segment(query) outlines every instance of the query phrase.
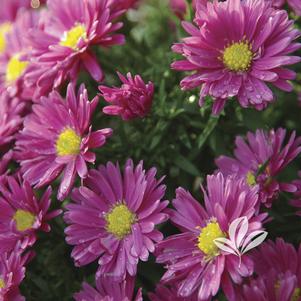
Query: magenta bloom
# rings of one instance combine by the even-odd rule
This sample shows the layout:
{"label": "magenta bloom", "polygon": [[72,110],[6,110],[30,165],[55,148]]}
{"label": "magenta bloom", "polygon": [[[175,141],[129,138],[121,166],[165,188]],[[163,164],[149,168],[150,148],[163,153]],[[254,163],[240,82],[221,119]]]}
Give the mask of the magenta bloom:
{"label": "magenta bloom", "polygon": [[122,27],[122,22],[112,23],[123,11],[110,11],[108,0],[98,0],[72,1],[72,9],[70,9],[70,0],[50,0],[48,3],[48,10],[45,16],[45,25],[43,29],[36,29],[31,34],[31,40],[33,48],[32,53],[32,63],[26,76],[26,81],[27,85],[36,87],[36,97],[42,95],[46,95],[54,88],[58,88],[61,84],[67,80],[76,81],[79,72],[83,66],[97,82],[103,80],[103,73],[91,48],[94,46],[108,47],[114,45],[119,45],[124,43],[124,36],[120,34],[114,34],[115,31]]}
{"label": "magenta bloom", "polygon": [[22,249],[23,249],[34,244],[36,240],[36,233],[39,229],[46,232],[50,231],[50,227],[47,222],[61,213],[61,210],[56,210],[49,213],[47,212],[50,206],[51,202],[50,196],[52,191],[50,186],[43,195],[40,200],[38,200],[28,182],[17,179],[12,176],[1,176],[0,179],[0,253],[12,251],[19,242]]}
{"label": "magenta bloom", "polygon": [[[14,21],[18,13],[21,8],[30,8],[31,0],[2,0],[1,2],[2,8],[0,11],[0,23],[3,22],[9,21],[12,22]],[[24,11],[21,12],[24,13]]]}
{"label": "magenta bloom", "polygon": [[131,8],[134,8],[138,2],[140,0],[109,0],[109,5],[113,12],[114,11],[118,11],[122,10],[126,11]]}
{"label": "magenta bloom", "polygon": [[74,295],[74,299],[77,301],[94,301],[98,300],[105,301],[143,301],[141,288],[138,292],[135,298],[134,297],[135,277],[127,276],[125,280],[121,282],[115,282],[109,277],[103,277],[96,279],[96,290],[87,283],[83,283],[82,287],[83,287],[82,291]]}
{"label": "magenta bloom", "polygon": [[150,300],[153,301],[198,301],[197,294],[195,294],[189,297],[179,297],[177,294],[177,290],[175,287],[169,288],[160,284],[159,283],[156,287],[156,289],[155,293],[149,293],[148,295]]}
{"label": "magenta bloom", "polygon": [[185,59],[173,63],[172,68],[182,71],[195,71],[194,75],[189,75],[181,81],[181,89],[191,89],[201,86],[199,105],[203,105],[205,96],[210,96],[214,99],[213,108],[213,113],[218,114],[223,108],[228,98],[236,96],[241,106],[246,107],[252,106],[259,110],[263,109],[274,100],[274,96],[267,84],[271,84],[285,91],[292,91],[292,85],[287,81],[293,79],[297,76],[293,71],[286,69],[285,66],[294,64],[300,61],[300,57],[294,56],[289,56],[289,54],[300,48],[300,44],[293,41],[299,36],[299,31],[293,27],[293,21],[289,21],[286,11],[273,9],[270,3],[259,0],[249,0],[245,1],[235,0],[228,0],[224,2],[215,1],[207,4],[207,8],[198,3],[195,21],[198,28],[187,22],[183,22],[183,27],[191,36],[183,39],[183,43],[173,45],[173,51],[183,55]]}
{"label": "magenta bloom", "polygon": [[161,201],[165,192],[165,186],[161,184],[163,178],[156,180],[156,171],[155,167],[146,172],[141,161],[135,168],[132,161],[128,160],[125,165],[123,177],[118,166],[110,162],[105,166],[101,165],[97,170],[91,170],[84,182],[84,186],[73,190],[71,197],[74,202],[67,205],[67,211],[64,216],[65,222],[70,225],[65,230],[67,243],[75,246],[71,255],[75,261],[76,266],[81,266],[92,262],[98,258],[100,266],[96,277],[107,275],[119,281],[125,278],[127,271],[131,277],[136,275],[138,260],[147,261],[149,256],[149,252],[154,252],[154,243],[163,239],[162,233],[155,229],[155,225],[159,224],[167,220],[168,216],[162,212],[168,205],[168,201]]}
{"label": "magenta bloom", "polygon": [[110,115],[120,115],[123,120],[130,120],[138,117],[142,118],[146,116],[149,112],[151,108],[153,97],[154,90],[154,86],[152,82],[144,83],[141,76],[137,75],[133,77],[130,73],[127,73],[127,78],[118,72],[118,75],[123,84],[120,88],[111,88],[104,86],[99,86],[99,89],[103,98],[111,105],[105,107],[103,110],[104,113]]}
{"label": "magenta bloom", "polygon": [[16,20],[12,25],[6,24],[4,28],[5,36],[1,37],[1,27],[0,30],[0,91],[7,91],[10,97],[20,97],[26,99],[31,99],[31,95],[33,94],[32,90],[28,90],[24,85],[24,78],[29,62],[26,54],[31,46],[28,40],[28,33],[33,27],[37,26],[38,20],[38,14],[35,12],[27,11],[23,11],[18,16]]}
{"label": "magenta bloom", "polygon": [[15,139],[15,134],[20,128],[22,121],[21,114],[24,108],[24,103],[22,103],[16,98],[10,99],[8,95],[4,93],[0,93],[0,117],[1,115],[0,122],[0,150],[2,150],[9,146],[11,142]]}
{"label": "magenta bloom", "polygon": [[256,184],[260,184],[260,201],[268,207],[271,206],[273,200],[277,198],[280,191],[292,192],[296,191],[296,185],[279,182],[276,178],[287,165],[298,156],[301,151],[301,138],[296,138],[295,132],[292,133],[288,140],[287,144],[283,144],[286,137],[286,130],[279,128],[279,129],[266,132],[262,130],[258,130],[254,133],[248,132],[245,141],[243,137],[237,136],[235,142],[236,147],[234,151],[235,158],[225,156],[221,156],[216,159],[216,163],[222,173],[227,174],[235,174],[241,176],[246,179],[247,183],[251,186]]}
{"label": "magenta bloom", "polygon": [[231,278],[234,283],[241,283],[243,277],[250,276],[253,271],[252,262],[247,255],[243,254],[240,265],[238,256],[223,252],[218,249],[214,242],[215,238],[226,238],[229,234],[229,226],[231,222],[241,217],[247,217],[249,224],[248,233],[261,229],[263,221],[267,215],[258,213],[259,204],[257,187],[250,187],[241,179],[237,179],[233,176],[224,177],[221,173],[207,177],[207,193],[203,188],[205,208],[186,191],[182,188],[178,188],[176,192],[176,199],[172,202],[176,210],[169,210],[171,221],[179,228],[181,234],[172,235],[157,245],[157,262],[166,264],[167,271],[160,281],[178,286],[178,296],[187,297],[197,293],[199,300],[205,300],[217,294],[221,284],[226,295],[231,288]]}
{"label": "magenta bloom", "polygon": [[[169,5],[174,14],[177,15],[180,19],[184,19],[184,17],[187,11],[187,2],[184,0],[169,0]],[[199,0],[199,2],[203,3],[205,6],[208,0]],[[196,6],[196,0],[193,0],[192,3],[194,9]]]}
{"label": "magenta bloom", "polygon": [[300,0],[287,0],[287,1],[289,5],[294,11],[296,15],[301,16],[301,4]]}
{"label": "magenta bloom", "polygon": [[272,301],[295,301],[300,300],[301,294],[301,276],[300,272],[301,264],[301,246],[297,252],[293,245],[285,242],[280,238],[278,238],[275,243],[271,241],[266,242],[253,252],[252,256],[254,263],[254,270],[257,276],[252,279],[250,283],[238,288],[239,294],[241,298],[236,297],[232,300],[245,301]]}
{"label": "magenta bloom", "polygon": [[96,107],[98,101],[96,96],[90,103],[88,99],[87,91],[83,85],[79,89],[78,95],[76,95],[72,84],[69,84],[65,101],[58,93],[54,91],[47,97],[42,97],[39,103],[33,105],[33,112],[27,116],[24,122],[24,128],[19,135],[16,143],[17,157],[21,165],[21,171],[25,179],[37,187],[41,187],[49,184],[63,172],[63,177],[58,192],[58,197],[61,201],[68,195],[71,190],[77,173],[82,178],[87,177],[87,166],[86,162],[95,163],[95,155],[90,149],[103,146],[106,142],[106,138],[112,134],[112,130],[108,128],[99,130],[92,132],[91,121],[92,114]]}
{"label": "magenta bloom", "polygon": [[[301,208],[301,171],[298,172],[299,177],[300,178],[294,181],[293,180],[293,185],[297,186],[296,187],[296,191],[294,192],[294,196],[292,200],[290,202],[291,205],[297,208]],[[301,211],[299,211],[298,210],[297,215],[301,216]]]}
{"label": "magenta bloom", "polygon": [[24,297],[20,295],[19,286],[25,277],[25,269],[24,265],[25,265],[28,258],[27,254],[21,258],[21,252],[17,248],[10,253],[1,253],[0,256],[0,300],[5,301],[25,301]]}

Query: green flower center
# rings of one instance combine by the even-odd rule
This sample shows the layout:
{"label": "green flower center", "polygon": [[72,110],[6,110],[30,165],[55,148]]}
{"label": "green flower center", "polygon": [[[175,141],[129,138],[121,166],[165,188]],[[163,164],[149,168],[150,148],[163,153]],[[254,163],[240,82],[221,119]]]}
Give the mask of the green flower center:
{"label": "green flower center", "polygon": [[18,209],[13,217],[13,221],[14,219],[16,223],[16,227],[18,231],[22,232],[32,228],[36,218],[33,214],[27,211],[20,209]]}
{"label": "green flower center", "polygon": [[249,186],[253,186],[256,185],[256,178],[254,174],[250,171],[249,170],[246,176],[246,180]]}
{"label": "green flower center", "polygon": [[56,143],[56,147],[57,155],[60,156],[71,155],[75,155],[79,153],[80,152],[81,138],[75,132],[75,131],[69,128],[66,128],[58,137]]}
{"label": "green flower center", "polygon": [[251,50],[251,47],[249,43],[245,41],[241,41],[237,43],[233,43],[233,44],[227,47],[226,47],[223,53],[223,62],[224,64],[229,70],[237,72],[247,71],[249,68],[251,64],[253,58],[253,54]]}
{"label": "green flower center", "polygon": [[125,204],[119,204],[115,206],[112,209],[105,217],[107,223],[106,228],[108,232],[113,234],[113,235],[119,239],[123,238],[127,235],[131,233],[131,228],[132,224],[134,224],[136,220],[136,218],[135,214],[131,212]]}
{"label": "green flower center", "polygon": [[219,224],[215,221],[211,221],[213,222],[208,223],[206,227],[202,228],[200,233],[198,237],[198,243],[197,245],[200,250],[204,253],[208,259],[212,258],[218,255],[219,254],[219,250],[215,243],[214,242],[215,239],[223,237],[227,237],[225,235],[220,228]]}
{"label": "green flower center", "polygon": [[60,45],[63,46],[68,47],[74,50],[75,50],[79,49],[77,47],[78,43],[81,38],[85,40],[87,37],[86,29],[84,25],[80,24],[77,24],[69,30],[70,31],[65,32],[64,36],[60,42]]}

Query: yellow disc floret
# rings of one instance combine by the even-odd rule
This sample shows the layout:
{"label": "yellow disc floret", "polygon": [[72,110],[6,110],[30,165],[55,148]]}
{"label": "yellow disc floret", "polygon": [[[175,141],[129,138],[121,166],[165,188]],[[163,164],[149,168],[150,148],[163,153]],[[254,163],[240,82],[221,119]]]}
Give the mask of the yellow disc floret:
{"label": "yellow disc floret", "polygon": [[6,47],[6,35],[11,29],[11,24],[8,22],[6,22],[0,25],[0,53],[3,53],[5,51]]}
{"label": "yellow disc floret", "polygon": [[127,235],[131,233],[131,227],[133,223],[135,223],[136,218],[135,214],[130,211],[126,205],[121,203],[113,207],[112,209],[105,217],[107,223],[106,228],[108,232],[112,234],[119,239],[121,239]]}
{"label": "yellow disc floret", "polygon": [[225,237],[225,235],[221,230],[219,224],[215,221],[213,221],[208,223],[206,227],[202,228],[200,233],[198,237],[198,248],[204,253],[205,253],[206,257],[210,259],[218,255],[219,254],[219,250],[217,246],[215,245],[214,240],[218,238]]}
{"label": "yellow disc floret", "polygon": [[249,68],[251,64],[253,58],[253,54],[251,50],[251,47],[249,43],[245,41],[241,41],[237,43],[233,43],[233,44],[227,47],[226,47],[223,53],[223,62],[226,68],[227,68],[232,71],[236,72],[240,72],[247,71]]}
{"label": "yellow disc floret", "polygon": [[21,61],[20,59],[20,55],[18,54],[13,55],[8,62],[6,69],[6,82],[9,83],[16,81],[23,73],[26,68],[28,64],[28,62],[26,61]]}
{"label": "yellow disc floret", "polygon": [[31,228],[32,228],[36,218],[31,212],[20,209],[18,209],[13,217],[13,220],[15,220],[17,230],[21,232],[25,231]]}
{"label": "yellow disc floret", "polygon": [[57,154],[58,156],[75,155],[79,153],[80,152],[81,138],[79,135],[77,135],[75,131],[70,128],[66,128],[58,137],[56,143],[56,148]]}
{"label": "yellow disc floret", "polygon": [[250,171],[249,170],[246,176],[246,180],[249,186],[253,186],[256,185],[256,178],[254,174]]}
{"label": "yellow disc floret", "polygon": [[0,280],[0,289],[1,289],[5,287],[5,283],[3,279],[1,277]]}
{"label": "yellow disc floret", "polygon": [[63,46],[68,47],[74,50],[77,50],[78,48],[78,43],[81,38],[85,40],[87,37],[86,29],[84,25],[80,24],[77,24],[68,31],[64,33],[64,36],[60,42],[60,45]]}

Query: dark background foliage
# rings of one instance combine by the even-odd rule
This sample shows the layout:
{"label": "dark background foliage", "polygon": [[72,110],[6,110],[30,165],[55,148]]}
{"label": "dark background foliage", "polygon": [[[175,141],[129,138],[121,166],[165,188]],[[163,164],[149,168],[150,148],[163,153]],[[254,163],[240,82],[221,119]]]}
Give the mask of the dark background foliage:
{"label": "dark background foliage", "polygon": [[[143,2],[137,11],[130,11],[123,20],[125,24],[121,31],[126,35],[126,44],[106,50],[95,48],[106,75],[105,84],[119,86],[120,83],[115,71],[123,73],[141,74],[145,81],[152,80],[155,85],[155,94],[151,113],[146,119],[124,122],[117,117],[106,116],[100,111],[105,102],[101,99],[94,118],[93,125],[94,129],[109,127],[114,128],[114,134],[103,148],[97,150],[97,165],[108,161],[119,162],[122,167],[127,158],[133,158],[136,163],[143,159],[146,168],[157,167],[159,176],[166,175],[165,182],[167,187],[166,199],[172,200],[175,194],[175,190],[179,185],[191,191],[194,196],[202,202],[199,185],[205,180],[206,175],[215,171],[214,159],[221,154],[232,154],[235,136],[260,128],[267,129],[283,127],[290,131],[295,130],[301,135],[300,109],[296,93],[283,93],[276,91],[277,101],[262,112],[251,109],[241,109],[235,99],[229,101],[223,113],[218,117],[211,116],[211,100],[207,99],[205,106],[201,109],[198,105],[198,90],[185,92],[180,90],[179,83],[185,74],[170,70],[170,63],[179,57],[170,50],[172,43],[179,41],[185,34],[181,27],[180,22],[169,10],[167,1],[151,0]],[[37,255],[28,267],[25,280],[20,289],[29,301],[63,301],[72,300],[72,293],[79,291],[82,280],[94,283],[94,274],[97,267],[96,263],[82,268],[75,268],[70,257],[71,249],[64,241],[64,223],[61,217],[52,221],[52,231],[48,233],[39,233],[39,239],[34,248]],[[273,220],[266,226],[271,240],[280,235],[287,241],[298,244],[301,237],[301,220],[295,216],[294,211],[288,204],[288,196],[283,193],[268,212]],[[163,268],[156,264],[152,256],[149,262],[140,264],[137,280],[137,287],[142,285],[144,293],[153,289],[163,273]],[[92,99],[98,92],[98,84],[90,79],[86,74],[82,74],[78,83],[85,82]],[[285,180],[295,179],[300,168],[300,157],[282,174]],[[166,236],[176,232],[173,226],[168,223],[161,228]],[[64,206],[68,199],[61,205],[53,195],[53,207]],[[300,64],[294,67],[299,73],[301,79]],[[296,91],[301,90],[301,86],[295,84]],[[222,296],[219,300],[224,300]]]}

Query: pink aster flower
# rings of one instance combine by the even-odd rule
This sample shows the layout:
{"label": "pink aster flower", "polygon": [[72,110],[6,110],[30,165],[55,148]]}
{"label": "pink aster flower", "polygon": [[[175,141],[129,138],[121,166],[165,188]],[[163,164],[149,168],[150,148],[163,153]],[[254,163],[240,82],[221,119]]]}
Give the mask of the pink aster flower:
{"label": "pink aster flower", "polygon": [[[169,3],[169,5],[174,14],[178,16],[180,19],[184,19],[184,17],[187,11],[187,2],[184,0],[170,0]],[[206,6],[207,0],[198,0],[201,2]],[[196,0],[193,0],[192,3],[194,9],[196,6]]]}
{"label": "pink aster flower", "polygon": [[134,8],[137,4],[139,0],[109,0],[109,5],[112,10],[115,11],[125,10],[126,11],[131,8]]}
{"label": "pink aster flower", "polygon": [[27,99],[31,99],[33,92],[31,89],[27,89],[24,85],[24,78],[29,62],[26,54],[31,46],[28,40],[28,32],[38,24],[38,16],[37,12],[23,11],[18,16],[14,24],[12,25],[8,25],[7,29],[8,33],[2,38],[0,32],[0,91],[7,91],[11,98],[16,96]]}
{"label": "pink aster flower", "polygon": [[67,80],[76,81],[78,73],[83,66],[97,82],[103,80],[103,72],[99,66],[95,54],[91,51],[92,46],[109,47],[113,45],[119,45],[124,43],[124,36],[120,34],[114,34],[115,31],[122,27],[122,22],[113,23],[114,19],[120,15],[124,11],[110,11],[108,0],[96,0],[74,1],[70,7],[70,0],[52,0],[48,2],[48,13],[45,17],[45,25],[43,29],[37,29],[31,32],[31,40],[33,48],[32,53],[32,63],[26,76],[26,81],[27,85],[36,87],[35,96],[45,95],[50,92],[53,88],[58,88],[61,84]]}
{"label": "pink aster flower", "polygon": [[[296,187],[296,191],[294,192],[294,196],[292,200],[290,202],[291,205],[299,209],[300,207],[301,209],[301,171],[298,172],[299,177],[300,178],[294,181],[293,180],[293,185],[297,186]],[[300,216],[301,216],[301,211],[298,211],[296,214]]]}
{"label": "pink aster flower", "polygon": [[171,288],[168,287],[160,284],[159,283],[156,287],[156,289],[155,293],[149,293],[148,295],[150,300],[153,301],[198,301],[197,294],[187,297],[179,297],[177,294],[177,290],[175,286],[174,286]]}
{"label": "pink aster flower", "polygon": [[151,108],[153,97],[154,90],[154,86],[152,82],[148,82],[148,84],[145,84],[142,79],[139,75],[132,77],[131,73],[127,73],[127,78],[118,72],[118,75],[123,84],[120,88],[111,88],[104,86],[99,86],[99,90],[101,91],[101,95],[110,105],[105,107],[103,110],[104,113],[110,115],[120,115],[123,120],[130,120],[138,117],[142,118],[146,116],[149,112]]}
{"label": "pink aster flower", "polygon": [[50,227],[47,222],[61,213],[61,210],[56,210],[49,213],[47,212],[50,206],[51,202],[50,196],[52,191],[50,186],[43,195],[40,200],[38,200],[28,182],[24,181],[19,178],[4,175],[0,177],[0,253],[12,251],[19,242],[22,249],[23,249],[34,244],[36,240],[36,233],[39,229],[46,232],[50,231]]}
{"label": "pink aster flower", "polygon": [[182,188],[178,188],[176,192],[176,199],[172,201],[175,209],[169,211],[171,220],[180,230],[181,234],[172,235],[157,245],[157,262],[166,264],[167,272],[162,276],[161,282],[178,286],[178,297],[188,297],[194,294],[198,294],[198,300],[205,300],[217,294],[221,284],[226,295],[231,287],[231,278],[234,283],[241,283],[243,277],[250,276],[253,271],[252,262],[247,255],[243,255],[240,262],[237,256],[221,251],[213,241],[218,238],[225,238],[229,236],[229,225],[235,220],[241,217],[246,217],[249,224],[246,234],[262,228],[262,222],[267,215],[258,213],[258,187],[249,187],[242,179],[238,179],[233,176],[224,177],[221,173],[207,177],[207,192],[203,188],[205,208],[186,191]]}
{"label": "pink aster flower", "polygon": [[25,277],[25,269],[24,265],[25,265],[28,259],[28,254],[22,257],[21,256],[21,252],[17,248],[9,253],[1,253],[0,256],[0,301],[25,301],[24,297],[20,295],[19,286]]}
{"label": "pink aster flower", "polygon": [[2,8],[0,11],[0,23],[3,22],[8,21],[13,22],[15,19],[20,9],[25,8],[29,8],[31,3],[31,0],[2,0],[1,2]]}
{"label": "pink aster flower", "polygon": [[119,281],[125,277],[127,272],[131,276],[136,276],[138,260],[147,261],[150,253],[154,251],[154,244],[163,238],[162,233],[155,229],[155,225],[159,224],[167,220],[168,216],[162,212],[168,204],[168,200],[160,202],[165,192],[165,186],[161,184],[163,178],[156,180],[156,171],[155,167],[146,172],[141,161],[135,168],[132,161],[128,160],[125,165],[123,177],[118,166],[110,162],[105,166],[101,166],[96,170],[91,170],[82,187],[73,190],[71,197],[74,202],[67,205],[67,211],[64,216],[65,222],[70,225],[65,230],[67,243],[74,245],[71,255],[75,261],[76,266],[81,266],[92,262],[98,258],[99,267],[97,275],[108,275]]}
{"label": "pink aster flower", "polygon": [[294,11],[296,15],[301,16],[301,4],[300,0],[287,0],[287,1],[289,5]]}
{"label": "pink aster flower", "polygon": [[301,245],[297,251],[293,245],[285,242],[282,238],[278,238],[275,243],[273,241],[269,241],[263,244],[256,250],[252,252],[252,258],[254,262],[254,270],[257,276],[247,284],[242,287],[238,288],[238,292],[243,296],[232,300],[245,301],[257,300],[260,301],[296,301],[301,299],[301,276],[300,272],[301,266]]}
{"label": "pink aster flower", "polygon": [[92,132],[91,121],[92,114],[96,107],[98,100],[96,96],[91,102],[88,99],[87,91],[82,84],[76,96],[73,85],[69,83],[65,101],[55,90],[47,97],[42,97],[39,103],[33,105],[33,112],[27,116],[24,122],[24,128],[19,135],[16,144],[17,158],[20,162],[21,166],[21,171],[25,179],[37,187],[41,187],[49,184],[63,172],[63,175],[58,192],[58,197],[61,201],[68,195],[71,190],[77,174],[82,178],[87,177],[87,166],[86,162],[95,163],[95,155],[90,149],[103,146],[106,142],[106,138],[112,134],[112,130],[108,128],[103,129]]}
{"label": "pink aster flower", "polygon": [[127,276],[125,280],[121,282],[116,282],[112,281],[112,278],[108,277],[103,277],[96,279],[96,290],[87,283],[83,283],[82,287],[82,291],[74,295],[74,299],[77,301],[94,301],[98,300],[107,301],[143,301],[141,288],[138,292],[135,298],[134,297],[135,277]]}
{"label": "pink aster flower", "polygon": [[197,27],[187,22],[183,22],[183,27],[191,36],[186,38],[180,43],[173,46],[173,51],[183,55],[185,59],[173,63],[171,68],[182,71],[195,71],[195,73],[184,78],[181,82],[182,89],[190,89],[201,86],[199,105],[203,105],[205,96],[211,96],[213,100],[213,113],[218,114],[223,108],[228,98],[236,96],[241,106],[246,107],[252,106],[259,110],[263,109],[274,100],[274,96],[267,84],[271,84],[285,91],[292,91],[292,85],[287,81],[296,78],[296,73],[284,67],[301,61],[300,57],[288,55],[300,48],[300,44],[293,41],[299,36],[299,31],[293,27],[293,21],[289,20],[286,11],[273,9],[270,3],[259,0],[249,0],[245,1],[235,0],[228,0],[224,2],[215,1],[212,3],[208,2],[206,9],[198,4],[195,20]]}
{"label": "pink aster flower", "polygon": [[297,137],[294,131],[285,145],[286,130],[281,128],[267,132],[258,129],[255,133],[248,132],[245,140],[242,136],[237,136],[235,142],[236,147],[234,151],[235,157],[221,156],[215,160],[220,171],[225,174],[235,174],[246,179],[247,183],[251,186],[259,183],[260,189],[260,201],[269,207],[278,196],[279,192],[283,191],[292,192],[296,191],[296,186],[293,184],[279,182],[276,178],[290,162],[296,158],[301,151],[301,138]]}
{"label": "pink aster flower", "polygon": [[8,95],[4,93],[0,93],[0,117],[1,115],[0,122],[0,150],[5,149],[14,140],[16,132],[19,130],[23,120],[22,119],[21,114],[24,108],[24,103],[22,103],[16,98],[10,99]]}

